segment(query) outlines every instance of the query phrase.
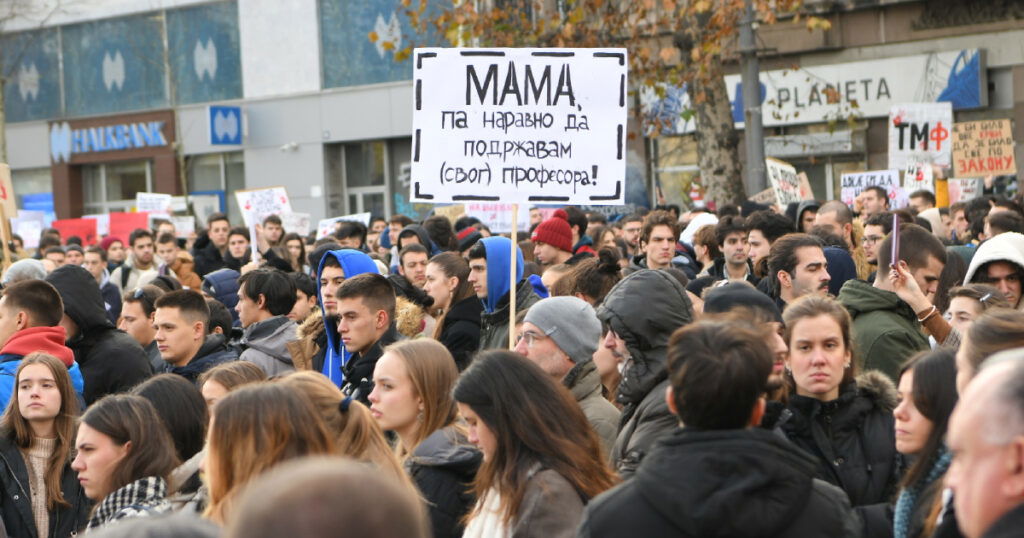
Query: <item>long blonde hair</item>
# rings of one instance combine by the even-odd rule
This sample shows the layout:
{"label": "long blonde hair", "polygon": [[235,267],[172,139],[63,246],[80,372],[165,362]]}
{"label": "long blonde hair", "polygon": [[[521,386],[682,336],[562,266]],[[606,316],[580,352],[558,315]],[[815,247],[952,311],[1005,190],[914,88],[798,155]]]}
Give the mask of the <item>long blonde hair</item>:
{"label": "long blonde hair", "polygon": [[433,339],[420,339],[399,342],[389,346],[383,351],[393,354],[401,360],[412,384],[413,396],[421,399],[423,404],[422,417],[407,451],[404,443],[397,443],[396,448],[397,455],[404,461],[410,457],[412,450],[434,432],[454,424],[457,417],[457,405],[451,393],[459,375],[454,359],[446,347]]}
{"label": "long blonde hair", "polygon": [[411,486],[411,482],[388,443],[380,427],[366,406],[359,402],[348,399],[329,379],[319,373],[311,371],[297,371],[281,379],[280,383],[293,389],[309,398],[319,413],[328,429],[335,439],[335,451],[338,455],[350,457],[360,461],[371,462]]}

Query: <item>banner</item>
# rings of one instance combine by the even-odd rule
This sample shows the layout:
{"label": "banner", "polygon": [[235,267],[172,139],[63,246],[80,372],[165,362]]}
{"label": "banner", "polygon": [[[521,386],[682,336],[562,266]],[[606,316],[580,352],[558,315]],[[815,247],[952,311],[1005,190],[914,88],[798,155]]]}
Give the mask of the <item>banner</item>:
{"label": "banner", "polygon": [[285,187],[281,186],[267,188],[242,190],[234,192],[246,226],[251,227],[254,223],[262,223],[263,219],[270,215],[279,215],[292,211],[289,198]]}
{"label": "banner", "polygon": [[465,214],[465,206],[462,204],[455,204],[448,206],[440,206],[434,208],[434,214],[448,218],[448,220],[454,224],[456,220]]}
{"label": "banner", "polygon": [[785,208],[789,203],[802,201],[801,186],[801,180],[793,166],[783,161],[771,158],[765,160],[767,174],[778,204]]}
{"label": "banner", "polygon": [[1014,152],[1014,143],[1010,119],[958,123],[954,125],[952,153],[955,174],[962,177],[996,175],[1017,175],[1017,170]]}
{"label": "banner", "polygon": [[88,246],[96,244],[97,237],[96,228],[96,221],[93,219],[79,218],[77,219],[66,219],[56,220],[51,223],[52,227],[57,229],[61,234],[61,238],[65,241],[72,236],[76,236],[82,239],[83,246]]}
{"label": "banner", "polygon": [[113,212],[109,214],[109,226],[110,236],[117,238],[124,242],[125,248],[129,247],[129,238],[132,231],[139,228],[148,229],[148,213],[138,213]]}
{"label": "banner", "polygon": [[318,222],[317,229],[317,239],[323,238],[333,234],[336,223],[342,221],[349,221],[362,222],[368,229],[371,215],[368,211],[363,213],[355,214],[323,219]]}
{"label": "banner", "polygon": [[[510,203],[465,203],[466,215],[476,217],[494,233],[507,233],[512,231],[512,216],[515,205]],[[517,218],[517,231],[524,232],[529,230],[529,207],[520,203]]]}
{"label": "banner", "polygon": [[109,214],[103,213],[105,214],[93,214],[83,215],[82,218],[90,218],[96,220],[97,224],[97,229],[96,231],[98,236],[103,237],[109,234]]}
{"label": "banner", "polygon": [[42,231],[45,226],[45,213],[38,211],[32,211],[18,210],[18,216],[10,219],[12,233],[19,235],[23,240],[25,249],[34,249],[38,247],[40,238]]}
{"label": "banner", "polygon": [[173,210],[171,208],[172,202],[172,196],[168,194],[141,192],[136,193],[136,209],[138,212],[159,213],[169,213]]}
{"label": "banner", "polygon": [[941,103],[921,103],[897,105],[892,107],[889,118],[889,135],[888,156],[890,169],[905,170],[912,164],[933,164],[948,168],[951,162],[951,133],[953,126],[952,105],[946,101]]}
{"label": "banner", "polygon": [[628,58],[625,49],[504,49],[416,48],[413,55],[414,74],[413,151],[411,178],[412,201],[435,203],[481,202],[616,205],[624,203],[625,193]]}
{"label": "banner", "polygon": [[852,207],[857,196],[867,188],[876,185],[885,188],[889,198],[889,209],[897,209],[907,206],[909,202],[908,196],[900,184],[900,175],[898,170],[878,170],[872,171],[842,174],[841,181],[840,199],[847,205]]}

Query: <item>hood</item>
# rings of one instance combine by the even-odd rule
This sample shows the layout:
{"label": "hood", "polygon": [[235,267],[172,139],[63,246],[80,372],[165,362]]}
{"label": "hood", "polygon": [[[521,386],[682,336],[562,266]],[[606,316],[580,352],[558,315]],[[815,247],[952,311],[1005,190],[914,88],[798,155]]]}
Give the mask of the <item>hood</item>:
{"label": "hood", "polygon": [[532,274],[527,277],[527,279],[530,283],[533,290],[541,299],[550,297],[550,292],[547,288],[543,283],[541,276],[536,274]]}
{"label": "hood", "polygon": [[[974,280],[981,266],[994,261],[1008,261],[1024,269],[1024,234],[1013,232],[1005,232],[986,241],[979,246],[971,259],[964,281],[965,284],[970,283]],[[1024,304],[1024,301],[1019,301],[1018,306]]]}
{"label": "hood", "polygon": [[13,334],[0,351],[0,355],[17,355],[24,356],[37,351],[47,353],[60,359],[66,366],[70,367],[74,361],[73,351],[65,345],[66,333],[63,327],[58,326],[54,327],[36,327],[24,329]]}
{"label": "hood", "polygon": [[[501,300],[510,290],[511,239],[499,236],[492,236],[481,240],[485,248],[487,265],[487,297],[483,299],[484,311],[490,313],[496,310]],[[524,260],[521,250],[517,245],[516,250],[517,259],[515,279],[517,283],[522,279]]]}
{"label": "hood", "polygon": [[285,316],[275,316],[266,320],[253,324],[245,330],[241,344],[249,348],[255,349],[277,360],[292,365],[292,358],[286,347],[287,342],[295,340],[296,324]]}
{"label": "hood", "polygon": [[398,236],[400,237],[408,231],[411,231],[417,235],[421,245],[425,246],[430,252],[431,257],[441,252],[438,248],[432,241],[427,231],[422,226],[413,224],[415,225],[409,225],[402,229]]}
{"label": "hood", "polygon": [[839,302],[849,311],[852,318],[875,311],[890,311],[902,317],[916,319],[916,315],[910,306],[898,297],[895,293],[877,288],[865,282],[858,280],[849,280],[843,286],[838,297]]}
{"label": "hood", "polygon": [[946,237],[947,233],[947,229],[942,220],[939,208],[930,208],[919,213],[917,216],[928,221],[931,226],[932,233],[941,239]]}
{"label": "hood", "polygon": [[[696,431],[684,428],[664,436],[644,461],[634,478],[636,490],[658,512],[677,527],[680,535],[708,537],[747,536],[777,536],[788,527],[804,508],[811,493],[815,464],[811,457],[772,432],[758,428],[742,430]],[[665,476],[682,476],[687,480],[666,480]]]}
{"label": "hood", "polygon": [[679,240],[686,244],[691,245],[693,244],[693,238],[697,231],[703,227],[709,225],[713,226],[718,223],[718,218],[714,214],[702,212],[692,218],[680,235]]}
{"label": "hood", "polygon": [[570,391],[576,401],[580,401],[596,392],[600,395],[601,387],[601,383],[600,374],[594,361],[588,358],[585,362],[578,363],[567,373],[563,379],[563,383]]}
{"label": "hood", "polygon": [[598,318],[609,326],[625,341],[630,357],[625,366],[619,388],[620,402],[625,403],[641,400],[664,376],[666,368],[666,349],[670,335],[677,329],[694,320],[692,305],[685,289],[676,278],[664,271],[640,270],[627,276],[612,288],[597,311]]}
{"label": "hood", "polygon": [[203,292],[214,298],[225,306],[231,314],[234,326],[239,326],[238,312],[234,309],[238,301],[237,293],[239,289],[238,280],[240,275],[236,270],[224,268],[212,272],[206,275],[203,279],[201,287]]}
{"label": "hood", "polygon": [[823,249],[827,264],[827,270],[831,279],[829,283],[829,293],[834,296],[838,295],[843,285],[848,280],[856,279],[857,275],[856,266],[853,259],[847,251],[837,247],[826,247]]}
{"label": "hood", "polygon": [[325,261],[329,257],[335,258],[341,267],[346,279],[364,273],[379,273],[378,269],[372,258],[362,251],[351,249],[330,250],[322,257],[318,266],[315,280],[317,288],[317,295],[327,340],[327,347],[324,357],[324,373],[339,387],[343,379],[340,367],[347,359],[348,353],[343,349],[339,349],[339,340],[337,332],[337,321],[331,316],[326,315],[321,299],[320,280]]}
{"label": "hood", "polygon": [[410,459],[415,463],[420,465],[438,467],[461,468],[475,470],[482,458],[481,454],[453,425],[434,432],[417,446]]}
{"label": "hood", "polygon": [[106,311],[99,287],[94,277],[82,267],[65,265],[57,269],[46,277],[46,281],[55,287],[63,300],[64,311],[79,328],[81,336],[97,329],[114,328],[107,316]]}
{"label": "hood", "polygon": [[821,205],[817,200],[805,200],[800,202],[797,208],[795,221],[794,222],[798,232],[800,229],[800,224],[802,220],[803,213],[810,210],[817,212]]}

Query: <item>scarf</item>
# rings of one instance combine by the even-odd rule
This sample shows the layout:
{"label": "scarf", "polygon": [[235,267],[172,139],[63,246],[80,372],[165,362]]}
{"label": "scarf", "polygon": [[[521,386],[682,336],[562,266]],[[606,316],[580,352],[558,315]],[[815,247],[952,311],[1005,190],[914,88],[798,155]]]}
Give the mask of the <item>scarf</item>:
{"label": "scarf", "polygon": [[151,476],[139,479],[120,488],[107,495],[97,507],[92,518],[88,521],[87,530],[91,530],[102,527],[109,523],[120,519],[144,517],[165,513],[171,511],[171,505],[166,498],[167,490],[167,482],[162,478]]}
{"label": "scarf", "polygon": [[952,453],[942,444],[934,458],[934,462],[925,478],[905,488],[900,493],[896,505],[894,517],[894,538],[908,538],[911,516],[920,495],[924,488],[944,475],[951,464]]}

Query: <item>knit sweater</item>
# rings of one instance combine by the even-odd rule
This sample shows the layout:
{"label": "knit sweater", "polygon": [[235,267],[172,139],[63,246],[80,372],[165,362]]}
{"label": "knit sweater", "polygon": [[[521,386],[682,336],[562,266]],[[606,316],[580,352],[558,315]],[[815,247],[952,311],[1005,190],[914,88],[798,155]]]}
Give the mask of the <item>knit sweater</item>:
{"label": "knit sweater", "polygon": [[44,537],[49,535],[49,514],[47,506],[46,472],[48,462],[56,447],[56,438],[45,438],[35,437],[31,446],[27,452],[22,452],[29,475],[32,510],[36,525],[38,536]]}

